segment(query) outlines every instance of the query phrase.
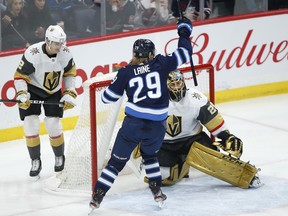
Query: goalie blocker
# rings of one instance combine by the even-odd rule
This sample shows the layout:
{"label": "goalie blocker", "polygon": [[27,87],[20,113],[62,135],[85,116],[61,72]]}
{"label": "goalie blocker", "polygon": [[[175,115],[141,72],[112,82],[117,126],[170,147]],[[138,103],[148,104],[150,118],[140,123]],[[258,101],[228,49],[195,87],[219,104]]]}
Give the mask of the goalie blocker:
{"label": "goalie blocker", "polygon": [[[232,157],[226,154],[221,153],[206,147],[197,142],[194,142],[191,147],[186,159],[186,163],[194,168],[203,172],[207,174],[229,183],[235,186],[246,189],[252,186],[252,183],[256,177],[255,177],[259,169],[252,165],[247,162],[242,161],[238,159]],[[258,184],[260,185],[260,181]]]}

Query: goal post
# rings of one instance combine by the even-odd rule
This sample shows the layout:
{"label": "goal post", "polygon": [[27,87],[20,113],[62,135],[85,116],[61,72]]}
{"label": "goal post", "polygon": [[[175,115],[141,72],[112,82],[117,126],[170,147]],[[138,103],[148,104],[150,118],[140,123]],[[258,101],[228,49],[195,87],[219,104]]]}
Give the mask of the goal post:
{"label": "goal post", "polygon": [[[105,104],[101,101],[101,96],[104,91],[109,85],[117,73],[116,71],[108,74],[97,76],[90,79],[83,83],[84,91],[83,100],[78,120],[71,136],[65,152],[66,157],[66,161],[64,170],[46,181],[45,188],[54,191],[73,192],[91,192],[96,182],[99,175],[110,157],[111,150],[114,144],[115,139],[124,117],[124,108],[127,100],[125,95],[115,103]],[[197,87],[194,86],[193,78],[192,74],[191,67],[183,67],[178,69],[183,73],[187,88],[195,88],[207,95],[211,102],[215,104],[214,71],[214,67],[208,63],[201,65],[195,65],[195,69],[198,83]],[[141,162],[131,159],[129,162],[119,174],[122,175],[133,173],[137,174],[137,169]]]}

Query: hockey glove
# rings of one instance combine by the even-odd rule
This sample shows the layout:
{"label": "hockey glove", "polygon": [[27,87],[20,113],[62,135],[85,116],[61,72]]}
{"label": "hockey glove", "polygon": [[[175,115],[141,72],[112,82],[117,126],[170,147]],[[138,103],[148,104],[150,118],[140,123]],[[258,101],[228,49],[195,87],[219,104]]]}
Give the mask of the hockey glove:
{"label": "hockey glove", "polygon": [[178,28],[177,26],[178,34],[180,36],[184,36],[189,37],[191,35],[193,27],[190,19],[189,19],[184,16],[183,19],[180,19],[179,17],[177,24]]}
{"label": "hockey glove", "polygon": [[60,101],[60,102],[64,102],[64,108],[63,106],[64,111],[70,109],[74,108],[75,105],[76,107],[76,103],[77,93],[73,90],[65,90],[63,94],[63,96]]}
{"label": "hockey glove", "polygon": [[232,134],[231,134],[227,131],[222,131],[216,136],[222,140],[219,142],[215,142],[212,144],[219,147],[233,156],[239,159],[241,157],[243,150],[243,144],[241,140]]}
{"label": "hockey glove", "polygon": [[20,90],[22,91],[17,92],[16,96],[16,100],[17,100],[21,101],[18,104],[19,108],[23,109],[25,110],[29,108],[31,104],[31,101],[29,100],[30,98],[30,93],[24,90]]}

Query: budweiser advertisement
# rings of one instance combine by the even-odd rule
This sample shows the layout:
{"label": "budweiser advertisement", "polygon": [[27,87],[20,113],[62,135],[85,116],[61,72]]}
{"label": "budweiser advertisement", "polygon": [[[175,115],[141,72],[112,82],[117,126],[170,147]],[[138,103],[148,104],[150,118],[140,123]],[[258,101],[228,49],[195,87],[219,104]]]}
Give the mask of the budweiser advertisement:
{"label": "budweiser advertisement", "polygon": [[[191,38],[191,42],[193,47],[193,59],[194,65],[205,64],[213,64],[215,72],[215,87],[216,91],[223,91],[237,88],[241,88],[279,82],[288,81],[288,37],[288,28],[283,24],[288,22],[288,10],[281,10],[272,12],[266,12],[240,16],[242,15],[224,18],[212,19],[205,21],[195,22]],[[156,52],[162,54],[167,54],[172,52],[177,48],[178,37],[175,25],[168,26],[151,29],[140,30],[136,32],[126,32],[121,34],[73,41],[69,41],[68,45],[73,55],[77,68],[77,81],[78,103],[81,104],[83,93],[82,83],[92,77],[97,76],[115,71],[119,68],[127,65],[131,58],[131,53],[132,46],[135,40],[141,38],[147,38],[152,40],[156,46]],[[16,69],[21,58],[23,50],[17,50],[14,52],[4,52],[0,53],[1,77],[0,83],[1,99],[11,99],[15,98],[15,90],[13,82],[13,76]],[[22,125],[19,119],[17,106],[14,104],[2,103],[0,109],[2,120],[0,123],[0,136],[3,129],[14,128]],[[72,117],[78,115],[80,106],[64,114],[66,118]],[[186,66],[190,65],[189,61]]]}

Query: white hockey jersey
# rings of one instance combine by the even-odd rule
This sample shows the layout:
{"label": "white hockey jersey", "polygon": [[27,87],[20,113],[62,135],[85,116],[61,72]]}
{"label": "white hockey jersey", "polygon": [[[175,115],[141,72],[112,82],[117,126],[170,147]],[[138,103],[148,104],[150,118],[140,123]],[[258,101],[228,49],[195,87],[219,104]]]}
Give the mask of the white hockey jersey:
{"label": "white hockey jersey", "polygon": [[60,52],[53,56],[48,56],[45,51],[45,42],[40,42],[30,46],[24,53],[20,63],[18,67],[14,76],[16,91],[23,90],[23,79],[27,83],[45,91],[49,94],[53,94],[61,89],[63,77],[67,77],[75,80],[69,81],[69,82],[73,88],[75,85],[76,68],[71,54],[68,48],[64,46],[61,48]]}
{"label": "white hockey jersey", "polygon": [[215,107],[208,99],[204,94],[199,91],[195,89],[188,89],[184,98],[181,99],[180,102],[176,102],[170,101],[169,105],[167,123],[167,127],[165,136],[164,140],[174,140],[195,135],[199,133],[203,130],[203,125],[215,136],[220,132],[227,129],[226,125],[223,118]]}

